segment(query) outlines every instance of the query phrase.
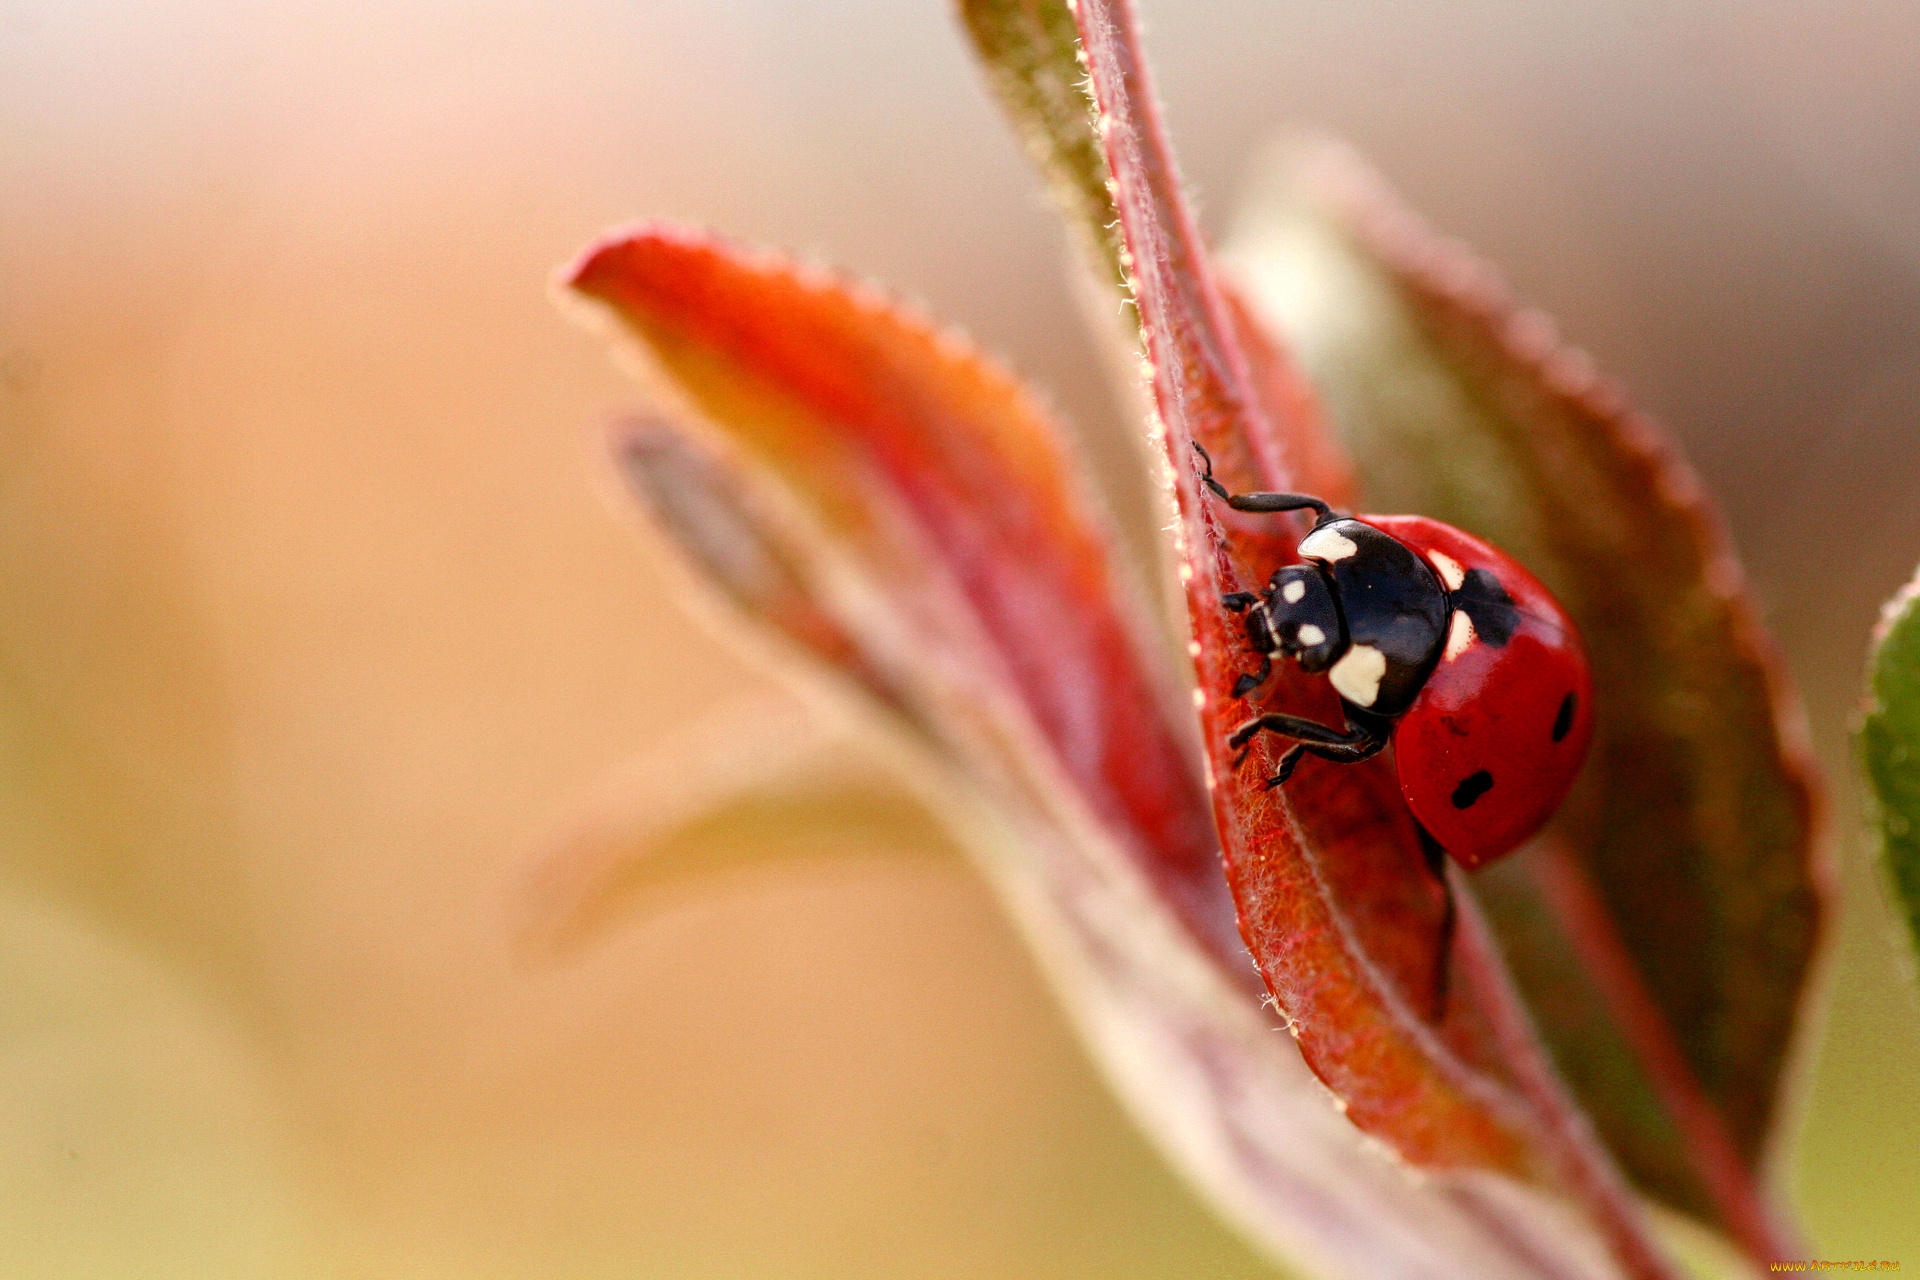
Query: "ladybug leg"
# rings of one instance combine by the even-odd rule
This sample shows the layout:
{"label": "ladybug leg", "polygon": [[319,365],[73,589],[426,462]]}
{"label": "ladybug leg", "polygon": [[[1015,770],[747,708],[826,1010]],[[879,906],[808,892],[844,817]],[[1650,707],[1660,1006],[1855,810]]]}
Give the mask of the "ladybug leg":
{"label": "ladybug leg", "polygon": [[[1244,748],[1261,730],[1301,740],[1282,757],[1275,775],[1267,780],[1267,788],[1280,785],[1290,777],[1301,756],[1307,754],[1342,763],[1354,763],[1368,759],[1382,751],[1389,740],[1389,726],[1364,723],[1357,727],[1339,731],[1304,718],[1270,712],[1243,724],[1228,739],[1229,747]],[[1245,760],[1245,752],[1235,762],[1236,766]]]}
{"label": "ladybug leg", "polygon": [[1285,783],[1291,776],[1300,759],[1307,753],[1305,744],[1297,744],[1286,751],[1278,763],[1276,773],[1265,781],[1264,787],[1269,790]]}
{"label": "ladybug leg", "polygon": [[[1387,739],[1386,733],[1370,726],[1336,730],[1305,718],[1277,713],[1266,713],[1241,725],[1230,736],[1227,743],[1235,749],[1244,746],[1262,730],[1297,739],[1306,744],[1331,749],[1327,752],[1312,752],[1330,759],[1365,759],[1383,748]],[[1354,756],[1349,753],[1363,748],[1365,754]]]}
{"label": "ladybug leg", "polygon": [[1302,744],[1302,749],[1305,753],[1340,763],[1355,763],[1372,758],[1386,747],[1387,738],[1379,735],[1348,746],[1332,746],[1313,744]]}
{"label": "ladybug leg", "polygon": [[1285,782],[1291,774],[1301,755],[1312,755],[1340,763],[1356,763],[1377,755],[1387,744],[1387,736],[1381,735],[1351,746],[1333,746],[1302,743],[1293,748],[1281,759],[1279,771],[1265,783],[1269,790]]}
{"label": "ladybug leg", "polygon": [[1240,591],[1225,593],[1222,597],[1222,605],[1231,612],[1239,613],[1258,602],[1259,597],[1252,592]]}
{"label": "ladybug leg", "polygon": [[1313,509],[1321,520],[1332,515],[1329,506],[1318,498],[1307,495],[1288,493],[1258,492],[1236,495],[1231,493],[1213,477],[1211,460],[1205,449],[1196,441],[1191,445],[1205,463],[1205,470],[1200,478],[1204,485],[1233,509],[1257,513],[1274,513],[1305,509]]}
{"label": "ladybug leg", "polygon": [[1436,952],[1432,1012],[1432,1022],[1437,1023],[1444,1019],[1448,1001],[1452,946],[1457,924],[1457,905],[1445,871],[1445,853],[1443,848],[1424,828],[1416,823],[1427,868],[1441,889],[1443,900],[1443,909]]}
{"label": "ladybug leg", "polygon": [[1231,689],[1231,696],[1237,699],[1246,696],[1269,678],[1273,665],[1271,655],[1264,655],[1260,669],[1256,673],[1244,673],[1238,677]]}
{"label": "ladybug leg", "polygon": [[1342,763],[1354,763],[1370,758],[1382,749],[1387,741],[1384,737],[1373,743],[1349,748],[1297,744],[1286,752],[1279,761],[1276,773],[1265,781],[1264,787],[1270,790],[1285,783],[1290,777],[1301,758],[1308,754]]}

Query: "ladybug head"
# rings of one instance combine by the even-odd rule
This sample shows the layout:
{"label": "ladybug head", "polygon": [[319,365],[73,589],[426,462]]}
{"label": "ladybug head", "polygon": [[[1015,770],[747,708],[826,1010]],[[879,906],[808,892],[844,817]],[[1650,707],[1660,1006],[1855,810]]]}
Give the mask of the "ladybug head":
{"label": "ladybug head", "polygon": [[1258,607],[1249,611],[1247,619],[1248,636],[1256,648],[1265,653],[1278,652],[1296,661],[1305,672],[1315,673],[1328,669],[1346,648],[1346,634],[1329,585],[1322,571],[1313,564],[1297,564],[1284,567],[1273,575]]}

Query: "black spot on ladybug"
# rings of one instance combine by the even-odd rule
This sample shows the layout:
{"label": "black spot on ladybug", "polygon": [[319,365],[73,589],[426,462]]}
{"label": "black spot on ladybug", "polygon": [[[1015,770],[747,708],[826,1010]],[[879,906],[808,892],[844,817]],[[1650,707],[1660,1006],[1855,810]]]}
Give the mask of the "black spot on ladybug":
{"label": "black spot on ladybug", "polygon": [[1482,769],[1471,775],[1458,784],[1450,797],[1454,808],[1464,810],[1469,808],[1488,792],[1494,784],[1494,780],[1489,771]]}
{"label": "black spot on ladybug", "polygon": [[1576,694],[1568,691],[1560,705],[1551,732],[1552,741],[1557,743],[1563,740],[1571,729],[1576,705]]}
{"label": "black spot on ladybug", "polygon": [[1467,572],[1460,588],[1450,594],[1453,605],[1466,613],[1479,639],[1495,647],[1505,647],[1520,622],[1520,615],[1511,596],[1492,573],[1483,568],[1476,567]]}

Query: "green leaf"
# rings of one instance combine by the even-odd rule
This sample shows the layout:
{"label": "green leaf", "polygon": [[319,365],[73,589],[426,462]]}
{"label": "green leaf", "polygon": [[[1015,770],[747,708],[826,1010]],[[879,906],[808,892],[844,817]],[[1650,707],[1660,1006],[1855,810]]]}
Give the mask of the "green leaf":
{"label": "green leaf", "polygon": [[1069,5],[1055,0],[961,0],[960,13],[993,89],[1040,171],[1047,177],[1063,218],[1082,235],[1116,287],[1124,286],[1123,251],[1115,207],[1107,185],[1108,175],[1095,129],[1093,107],[1078,54],[1078,35]]}
{"label": "green leaf", "polygon": [[1869,668],[1868,708],[1859,733],[1860,748],[1877,804],[1876,820],[1882,840],[1884,864],[1890,884],[1900,904],[1916,948],[1920,950],[1920,576],[1885,605]]}
{"label": "green leaf", "polygon": [[[1123,302],[1132,304],[1131,261],[1098,126],[1098,115],[1072,9],[1066,0],[960,0],[960,13],[995,96],[1053,194],[1059,212],[1083,247],[1086,259]],[[1336,504],[1347,502],[1354,480],[1336,440],[1324,427],[1312,393],[1288,352],[1272,340],[1229,278],[1210,281],[1218,332],[1209,339],[1215,353],[1230,346],[1244,375],[1238,390],[1258,411],[1237,416],[1245,432],[1200,429],[1200,442],[1211,451],[1223,477],[1243,477],[1256,489],[1304,488]],[[1237,546],[1253,561],[1269,560],[1291,540],[1272,538],[1270,523],[1227,516]],[[1127,359],[1138,358],[1139,328],[1123,306],[1121,327],[1095,335],[1096,341],[1125,341]],[[1205,269],[1205,248],[1174,238],[1168,249],[1187,258],[1180,270]],[[1164,179],[1177,188],[1177,177],[1169,172]]]}

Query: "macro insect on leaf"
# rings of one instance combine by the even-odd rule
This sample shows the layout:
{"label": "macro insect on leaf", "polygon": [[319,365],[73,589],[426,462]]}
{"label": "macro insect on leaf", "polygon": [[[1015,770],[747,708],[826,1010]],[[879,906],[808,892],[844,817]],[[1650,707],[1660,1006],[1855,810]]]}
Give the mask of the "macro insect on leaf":
{"label": "macro insect on leaf", "polygon": [[[994,85],[1052,180],[1095,265],[1138,309],[1137,353],[1152,400],[1143,427],[1173,513],[1168,555],[1185,596],[1185,618],[1155,618],[1063,432],[1009,373],[878,290],[689,228],[644,222],[593,245],[563,277],[568,296],[640,366],[659,403],[616,443],[639,496],[729,602],[832,670],[924,787],[938,792],[1034,943],[1067,1009],[1146,1129],[1250,1236],[1290,1263],[1328,1276],[1679,1276],[1646,1210],[1649,1199],[1695,1217],[1753,1259],[1794,1255],[1793,1235],[1758,1178],[1788,1036],[1818,917],[1810,790],[1793,717],[1704,498],[1668,445],[1497,290],[1453,288],[1419,229],[1382,198],[1316,205],[1311,260],[1258,259],[1294,272],[1338,263],[1398,345],[1341,349],[1261,293],[1259,272],[1222,273],[1187,210],[1126,3],[981,0],[962,11]],[[1427,431],[1454,442],[1519,522],[1445,502],[1392,502],[1402,515],[1337,516],[1367,499],[1381,440]],[[1439,409],[1402,420],[1348,391],[1401,371],[1411,351]],[[1698,689],[1710,650],[1723,721],[1671,723],[1645,690]],[[1712,926],[1678,939],[1654,927],[1647,894]],[[1190,672],[1161,661],[1167,627],[1185,634]],[[1585,517],[1567,519],[1568,487],[1588,495]]]}
{"label": "macro insect on leaf", "polygon": [[1244,698],[1267,680],[1276,651],[1309,673],[1324,671],[1341,698],[1347,724],[1337,729],[1279,711],[1262,713],[1233,732],[1228,744],[1239,748],[1264,731],[1295,739],[1266,785],[1284,784],[1305,754],[1345,764],[1371,759],[1393,738],[1401,790],[1426,836],[1470,870],[1511,852],[1540,829],[1565,797],[1585,756],[1593,721],[1591,678],[1576,628],[1548,590],[1513,559],[1452,526],[1418,516],[1340,517],[1317,497],[1277,493],[1230,494],[1212,478],[1210,462],[1202,482],[1237,512],[1315,510],[1318,518],[1298,546],[1303,562],[1276,570],[1263,593],[1229,592],[1222,603],[1245,614],[1249,642],[1262,656],[1260,669],[1235,682],[1233,695]]}
{"label": "macro insect on leaf", "polygon": [[1267,492],[1231,495],[1212,475],[1211,459],[1196,441],[1206,488],[1236,511],[1269,514],[1312,510],[1317,518],[1297,546],[1301,561],[1275,570],[1263,592],[1227,592],[1221,604],[1244,615],[1247,638],[1261,665],[1233,683],[1232,697],[1247,698],[1269,680],[1276,653],[1310,674],[1324,672],[1339,698],[1345,724],[1334,726],[1282,711],[1261,711],[1232,732],[1227,745],[1243,749],[1263,731],[1293,741],[1264,785],[1283,786],[1306,755],[1345,765],[1370,760],[1394,742],[1396,772],[1429,864],[1447,902],[1436,963],[1435,1018],[1443,1015],[1455,906],[1438,859],[1449,853],[1469,871],[1512,852],[1551,817],[1572,784],[1591,738],[1594,694],[1576,627],[1543,585],[1510,557],[1453,527],[1418,516],[1342,517],[1311,495]]}

